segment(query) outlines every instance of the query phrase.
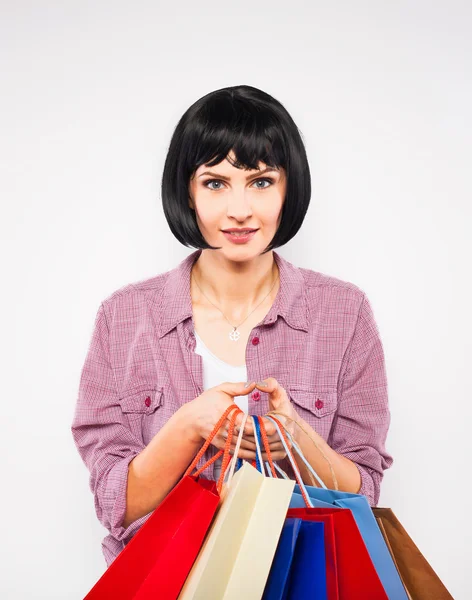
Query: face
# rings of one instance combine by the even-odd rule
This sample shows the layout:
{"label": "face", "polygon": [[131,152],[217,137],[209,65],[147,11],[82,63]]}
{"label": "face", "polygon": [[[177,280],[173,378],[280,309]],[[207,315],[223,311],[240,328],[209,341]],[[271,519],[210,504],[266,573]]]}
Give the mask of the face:
{"label": "face", "polygon": [[[210,245],[221,247],[220,251],[237,260],[247,259],[262,253],[272,239],[280,223],[281,213],[286,191],[286,175],[284,169],[272,170],[262,173],[268,166],[259,162],[259,169],[249,171],[236,168],[226,158],[222,162],[212,167],[200,166],[189,183],[189,205],[196,213],[197,223],[203,236]],[[241,240],[237,244],[234,237],[229,238],[223,231],[230,228],[248,228],[257,230],[247,241]],[[235,160],[234,154],[230,154],[230,160]]]}

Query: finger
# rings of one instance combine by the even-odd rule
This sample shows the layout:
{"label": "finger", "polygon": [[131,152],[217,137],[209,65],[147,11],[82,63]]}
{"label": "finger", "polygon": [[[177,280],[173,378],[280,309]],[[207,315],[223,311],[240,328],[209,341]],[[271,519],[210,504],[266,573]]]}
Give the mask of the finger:
{"label": "finger", "polygon": [[[270,438],[275,438],[279,439],[279,437],[275,424],[267,418],[263,416],[264,428],[269,439]],[[245,430],[245,437],[250,436],[254,436],[254,428],[253,423],[248,420]]]}
{"label": "finger", "polygon": [[[273,453],[271,451],[271,457],[272,461],[278,461],[283,459],[286,457],[286,453],[284,449],[283,451],[277,451]],[[264,453],[262,453],[262,457],[263,461],[268,461],[268,456]]]}
{"label": "finger", "polygon": [[243,434],[245,438],[249,438],[250,436],[254,437],[254,427],[253,422],[251,418],[248,418],[244,431],[244,434]]}
{"label": "finger", "polygon": [[283,444],[279,442],[275,442],[275,443],[269,445],[269,449],[271,453],[278,451],[284,450],[284,448]]}
{"label": "finger", "polygon": [[250,382],[250,384],[246,385],[247,382],[223,382],[213,388],[218,391],[225,392],[231,399],[237,396],[242,395],[246,395],[250,392],[255,389],[255,382]]}
{"label": "finger", "polygon": [[[247,440],[243,437],[241,440],[241,447],[255,452],[256,446],[254,441]],[[238,436],[237,435],[233,435],[231,442],[231,447],[233,451],[236,446],[238,440]],[[223,441],[223,443],[225,443],[227,439],[228,433],[229,432],[225,431],[221,434],[221,437]]]}
{"label": "finger", "polygon": [[[277,443],[281,443],[280,438],[277,433],[276,435],[270,436],[268,436],[268,441],[269,445]],[[254,436],[244,436],[244,438],[242,438],[252,442],[253,443],[255,443],[255,439]]]}
{"label": "finger", "polygon": [[[254,427],[252,423],[251,424],[249,419],[247,420],[243,435],[245,438],[254,437]],[[239,434],[240,430],[240,426],[235,426],[234,431],[235,434]]]}
{"label": "finger", "polygon": [[[256,460],[256,453],[249,450],[243,449],[241,447],[238,453],[238,458],[240,458],[251,461]],[[234,454],[234,450],[229,452],[232,456]]]}
{"label": "finger", "polygon": [[274,377],[268,377],[261,381],[267,385],[261,386],[256,382],[256,387],[262,391],[267,392],[272,400],[277,402],[284,397],[285,391],[284,389]]}
{"label": "finger", "polygon": [[[270,447],[269,451],[271,456],[272,460],[278,460],[274,457],[282,453],[286,454],[286,452],[285,448],[281,445],[277,445],[277,447]],[[268,461],[267,454],[262,448],[262,455],[267,458],[264,459]]]}
{"label": "finger", "polygon": [[[237,435],[239,433],[241,424],[245,414],[238,414],[237,418],[235,422],[234,431]],[[244,431],[244,435],[251,433],[249,432],[254,432],[254,429],[251,417],[248,417],[246,423]],[[222,427],[228,430],[229,426],[229,418]]]}
{"label": "finger", "polygon": [[[256,450],[256,446],[255,444],[250,442],[243,439],[240,446],[241,448],[249,450],[255,452]],[[237,438],[233,437],[231,448],[234,450],[236,446],[237,442]]]}
{"label": "finger", "polygon": [[271,438],[275,436],[279,437],[278,434],[277,429],[274,423],[267,418],[263,416],[264,426],[265,430],[268,437]]}

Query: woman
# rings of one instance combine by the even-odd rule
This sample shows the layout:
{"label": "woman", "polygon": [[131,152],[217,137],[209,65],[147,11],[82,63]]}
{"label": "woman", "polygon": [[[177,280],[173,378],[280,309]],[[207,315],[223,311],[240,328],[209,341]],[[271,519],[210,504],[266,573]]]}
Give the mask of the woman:
{"label": "woman", "polygon": [[[332,472],[322,454],[330,460],[340,490],[365,494],[372,506],[378,501],[383,473],[394,462],[384,447],[390,420],[383,348],[369,301],[357,286],[309,269],[294,266],[273,250],[293,238],[301,226],[310,202],[310,171],[301,135],[286,109],[271,96],[251,86],[237,86],[214,91],[199,100],[186,111],[174,131],[164,168],[162,187],[163,210],[172,232],[183,245],[198,248],[171,271],[122,287],[103,300],[97,312],[94,331],[81,376],[77,405],[71,430],[79,452],[89,471],[97,516],[109,533],[101,545],[108,566],[179,479],[228,405],[234,401],[248,413],[261,416],[274,409],[291,417],[284,422],[302,448],[305,456],[329,488],[333,486]],[[249,421],[245,429],[240,458],[255,459],[254,431]],[[265,420],[273,458],[283,462],[285,454],[271,422]],[[225,445],[226,423],[201,464]],[[218,462],[205,470],[204,477],[217,478],[220,466]],[[299,462],[304,481],[311,482],[305,467]],[[294,421],[298,422],[316,442],[321,452]],[[230,233],[232,229],[252,230],[250,234]]]}

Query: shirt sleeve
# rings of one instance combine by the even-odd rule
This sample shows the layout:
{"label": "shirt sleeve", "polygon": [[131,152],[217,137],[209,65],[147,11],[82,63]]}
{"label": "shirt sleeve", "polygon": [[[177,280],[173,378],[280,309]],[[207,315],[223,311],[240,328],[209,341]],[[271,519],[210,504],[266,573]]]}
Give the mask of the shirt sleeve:
{"label": "shirt sleeve", "polygon": [[122,525],[126,508],[126,496],[128,472],[128,466],[132,459],[144,449],[144,443],[134,436],[123,420],[123,414],[119,401],[114,373],[109,360],[109,334],[103,302],[96,313],[94,329],[80,377],[78,397],[71,429],[75,444],[84,463],[90,472],[89,485],[94,497],[95,510],[99,520],[114,538],[125,545],[149,515],[144,516],[130,524],[126,529]]}
{"label": "shirt sleeve", "polygon": [[366,496],[371,506],[377,506],[380,494],[380,487],[384,471],[392,465],[393,459],[386,449],[385,444],[391,418],[388,402],[388,391],[384,352],[378,329],[369,300],[364,293],[353,335],[342,362],[338,395],[338,408],[331,433],[329,442],[332,448],[355,463],[361,475],[361,486],[358,492]]}

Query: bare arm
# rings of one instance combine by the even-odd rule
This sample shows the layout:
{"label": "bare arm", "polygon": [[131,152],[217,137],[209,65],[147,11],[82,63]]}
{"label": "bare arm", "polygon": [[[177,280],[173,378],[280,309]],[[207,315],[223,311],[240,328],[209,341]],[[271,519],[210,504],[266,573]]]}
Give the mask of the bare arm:
{"label": "bare arm", "polygon": [[189,406],[188,403],[176,411],[149,443],[129,464],[126,500],[126,510],[123,525],[126,529],[132,522],[154,510],[177,483],[199,450],[204,441],[196,436],[189,417],[190,413]]}
{"label": "bare arm", "polygon": [[[354,493],[358,493],[361,486],[361,478],[360,473],[355,463],[332,449],[327,443],[307,422],[298,415],[296,419],[309,435],[315,440],[318,447],[330,462],[333,468],[337,481],[339,490]],[[310,438],[296,425],[293,432],[296,441],[306,459],[328,488],[334,489],[334,484],[329,464]],[[298,467],[304,483],[308,485],[312,485],[312,479],[307,468],[296,452],[293,452]]]}
{"label": "bare arm", "polygon": [[[192,401],[185,404],[175,412],[145,448],[129,462],[126,501],[126,509],[123,525],[126,529],[131,523],[155,509],[180,479],[212,431],[227,407],[232,404],[235,396],[246,394],[253,390],[255,383],[248,386],[242,383],[225,382],[208,390]],[[222,435],[217,435],[211,443],[219,449],[223,448],[226,441]],[[243,448],[237,456],[246,457],[246,452]],[[241,423],[241,416],[237,416],[237,423]]]}

